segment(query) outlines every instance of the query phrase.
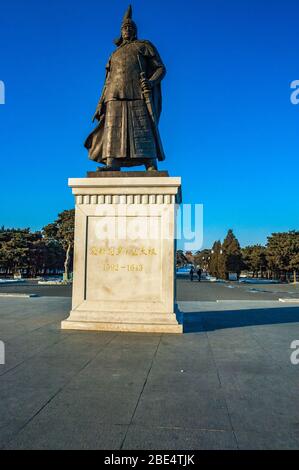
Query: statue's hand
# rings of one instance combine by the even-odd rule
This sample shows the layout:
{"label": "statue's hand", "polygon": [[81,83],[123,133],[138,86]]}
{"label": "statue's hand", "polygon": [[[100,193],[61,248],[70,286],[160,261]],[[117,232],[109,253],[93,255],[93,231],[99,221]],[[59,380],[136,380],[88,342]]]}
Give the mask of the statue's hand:
{"label": "statue's hand", "polygon": [[97,108],[92,120],[93,123],[96,120],[100,121],[100,119],[102,112],[102,105],[99,105]]}
{"label": "statue's hand", "polygon": [[98,112],[96,111],[92,119],[93,124],[95,120],[99,120],[98,121],[100,120],[100,116]]}
{"label": "statue's hand", "polygon": [[142,78],[141,81],[141,87],[143,92],[150,92],[152,87],[151,86],[151,82],[146,78]]}

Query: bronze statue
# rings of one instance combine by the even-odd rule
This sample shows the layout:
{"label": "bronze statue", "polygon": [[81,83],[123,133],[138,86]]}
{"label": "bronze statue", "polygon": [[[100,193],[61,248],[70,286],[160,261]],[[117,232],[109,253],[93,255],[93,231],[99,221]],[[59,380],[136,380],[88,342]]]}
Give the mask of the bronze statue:
{"label": "bronze statue", "polygon": [[121,31],[121,37],[115,41],[117,48],[110,58],[106,67],[106,78],[104,88],[93,119],[99,121],[98,125],[85,142],[85,146],[89,151],[89,159],[105,164],[104,168],[99,166],[98,171],[118,171],[123,167],[144,165],[148,171],[157,171],[157,160],[162,161],[165,157],[158,129],[158,125],[162,107],[161,82],[167,72],[158,52],[154,46],[149,41],[137,39],[137,27],[132,18],[132,9],[130,5],[123,19]]}

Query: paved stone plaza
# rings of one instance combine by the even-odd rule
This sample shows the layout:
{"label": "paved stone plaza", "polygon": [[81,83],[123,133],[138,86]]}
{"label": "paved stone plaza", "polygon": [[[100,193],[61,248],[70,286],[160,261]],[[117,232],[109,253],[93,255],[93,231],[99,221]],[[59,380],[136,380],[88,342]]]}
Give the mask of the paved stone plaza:
{"label": "paved stone plaza", "polygon": [[212,302],[180,302],[181,309],[186,312],[185,335],[157,335],[60,331],[60,321],[68,316],[70,308],[70,297],[53,297],[21,298],[0,298],[0,338],[6,345],[6,366],[0,366],[0,448],[13,449],[250,449],[299,449],[299,366],[290,364],[291,342],[299,337],[299,304],[284,305],[274,301]]}

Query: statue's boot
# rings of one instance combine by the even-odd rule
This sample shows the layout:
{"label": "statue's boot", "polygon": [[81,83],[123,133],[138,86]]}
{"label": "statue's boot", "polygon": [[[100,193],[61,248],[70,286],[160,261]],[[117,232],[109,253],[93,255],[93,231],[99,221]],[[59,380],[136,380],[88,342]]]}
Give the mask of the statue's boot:
{"label": "statue's boot", "polygon": [[104,172],[111,171],[120,171],[120,166],[116,163],[116,159],[112,158],[109,158],[108,157],[106,166],[97,168],[97,172],[101,172],[106,171]]}
{"label": "statue's boot", "polygon": [[157,163],[155,159],[151,159],[153,160],[149,160],[145,165],[146,171],[158,171]]}

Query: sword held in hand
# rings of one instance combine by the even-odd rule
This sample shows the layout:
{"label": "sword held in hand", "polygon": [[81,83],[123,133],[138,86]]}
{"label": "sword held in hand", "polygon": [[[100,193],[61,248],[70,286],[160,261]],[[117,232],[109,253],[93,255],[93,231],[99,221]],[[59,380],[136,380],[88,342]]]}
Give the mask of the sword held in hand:
{"label": "sword held in hand", "polygon": [[[147,109],[151,119],[152,128],[154,135],[156,139],[158,151],[160,154],[159,160],[164,160],[165,156],[161,139],[158,127],[158,124],[156,116],[154,104],[153,103],[152,92],[149,88],[145,90],[142,90],[142,92]],[[140,81],[142,82],[147,79],[146,74],[142,68],[140,59],[139,54],[137,54],[140,71]]]}

